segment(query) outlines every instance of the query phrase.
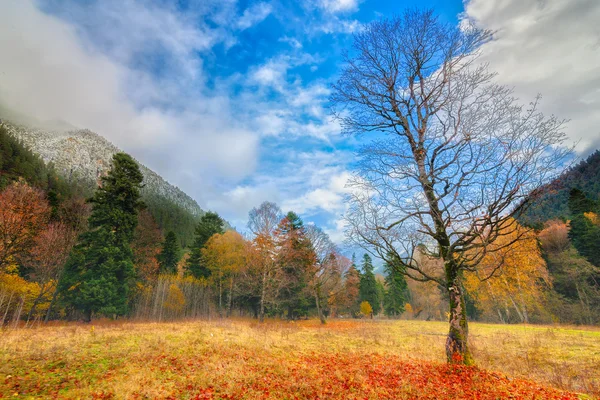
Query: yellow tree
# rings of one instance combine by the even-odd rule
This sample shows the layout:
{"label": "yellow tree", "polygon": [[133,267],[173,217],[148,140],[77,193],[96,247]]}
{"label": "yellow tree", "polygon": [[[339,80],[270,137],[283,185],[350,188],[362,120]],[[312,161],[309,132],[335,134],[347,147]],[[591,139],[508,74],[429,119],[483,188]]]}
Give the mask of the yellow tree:
{"label": "yellow tree", "polygon": [[259,320],[263,323],[266,308],[269,303],[274,303],[278,295],[279,287],[281,283],[281,264],[277,262],[279,252],[276,243],[275,237],[278,224],[282,217],[281,209],[274,203],[270,202],[264,202],[257,208],[253,208],[249,213],[248,227],[254,236],[252,243],[248,253],[250,255],[249,261],[248,275],[251,281],[257,278],[258,282],[259,312],[258,311]]}
{"label": "yellow tree", "polygon": [[519,227],[513,231],[503,236],[493,244],[501,249],[490,253],[483,258],[477,272],[466,273],[465,288],[476,301],[479,308],[489,315],[495,314],[503,322],[510,322],[513,310],[520,322],[528,323],[531,311],[540,310],[545,291],[551,286],[551,280],[543,258],[534,232]]}
{"label": "yellow tree", "polygon": [[219,314],[222,318],[223,310],[223,286],[228,287],[227,316],[231,315],[235,279],[241,270],[246,264],[246,251],[247,247],[246,242],[242,236],[237,232],[233,231],[228,231],[223,234],[214,234],[208,241],[202,251],[202,256],[205,263],[211,271],[211,277],[218,289],[219,297]]}

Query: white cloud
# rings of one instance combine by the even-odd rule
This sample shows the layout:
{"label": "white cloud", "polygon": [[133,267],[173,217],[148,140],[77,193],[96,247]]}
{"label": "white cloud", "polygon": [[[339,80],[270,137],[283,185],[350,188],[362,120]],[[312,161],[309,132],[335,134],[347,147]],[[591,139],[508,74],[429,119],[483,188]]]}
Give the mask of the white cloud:
{"label": "white cloud", "polygon": [[[295,69],[316,67],[321,60],[303,52],[300,42],[291,40],[289,52],[277,55],[259,65],[249,67],[247,76],[240,73],[207,84],[208,78],[203,55],[212,56],[214,47],[223,46],[226,50],[236,42],[235,31],[259,23],[272,11],[266,3],[256,3],[239,16],[235,0],[201,0],[192,14],[185,14],[161,1],[113,0],[94,3],[92,12],[82,3],[72,0],[61,3],[63,17],[41,11],[36,0],[8,0],[0,3],[0,104],[42,121],[61,119],[76,126],[93,130],[125,150],[194,197],[202,207],[218,211],[238,226],[243,227],[248,210],[268,199],[310,215],[322,214],[336,221],[343,209],[346,154],[332,150],[341,128],[322,107],[329,93],[326,82],[315,80],[306,85]],[[285,153],[285,161],[269,162],[271,149]],[[310,150],[314,142],[329,149],[322,152]],[[335,221],[323,225],[335,231]]]}
{"label": "white cloud", "polygon": [[355,11],[358,9],[358,5],[359,1],[357,0],[319,0],[319,6],[327,12],[332,13]]}
{"label": "white cloud", "polygon": [[464,17],[468,18],[478,26],[495,31],[494,40],[482,46],[483,61],[488,62],[491,70],[497,71],[499,81],[512,87],[523,102],[530,102],[539,93],[543,94],[541,108],[545,113],[568,119],[567,133],[573,141],[579,141],[578,150],[586,152],[600,147],[600,49],[600,30],[597,25],[600,20],[600,3],[596,0],[557,0],[535,1],[509,0],[499,1],[471,0],[465,3]]}
{"label": "white cloud", "polygon": [[287,43],[295,49],[301,49],[303,46],[301,42],[297,39],[292,37],[285,36],[279,39],[280,42]]}
{"label": "white cloud", "polygon": [[245,10],[242,15],[238,21],[237,25],[239,29],[244,30],[249,28],[263,21],[272,11],[272,6],[267,3],[262,2],[254,4]]}
{"label": "white cloud", "polygon": [[[215,188],[208,180],[238,180],[253,173],[258,163],[259,135],[248,128],[247,122],[232,117],[233,102],[227,93],[210,92],[204,88],[204,74],[198,53],[227,40],[228,35],[177,12],[148,3],[141,4],[135,1],[105,2],[89,15],[73,7],[75,17],[88,18],[93,25],[96,19],[111,24],[103,34],[94,33],[96,41],[63,20],[40,11],[32,0],[2,2],[0,9],[0,103],[8,108],[41,121],[59,119],[97,132],[128,152],[195,197],[203,207]],[[144,53],[157,52],[168,66],[172,75],[152,77],[139,65],[149,61]]]}

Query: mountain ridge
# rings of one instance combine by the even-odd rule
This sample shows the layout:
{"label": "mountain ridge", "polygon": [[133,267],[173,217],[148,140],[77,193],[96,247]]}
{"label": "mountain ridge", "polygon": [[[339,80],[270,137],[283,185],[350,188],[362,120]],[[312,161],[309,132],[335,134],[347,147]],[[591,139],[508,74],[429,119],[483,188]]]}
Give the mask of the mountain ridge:
{"label": "mountain ridge", "polygon": [[[68,181],[76,180],[87,185],[92,189],[96,186],[100,176],[107,172],[110,167],[110,160],[114,154],[123,151],[102,136],[88,129],[81,129],[61,131],[32,127],[1,119],[1,124],[11,135],[19,140],[32,151],[37,154],[47,163],[52,163],[56,170],[60,174]],[[144,187],[141,193],[146,196],[158,196],[183,208],[197,219],[205,213],[198,203],[177,186],[172,184],[136,159],[144,176]]]}

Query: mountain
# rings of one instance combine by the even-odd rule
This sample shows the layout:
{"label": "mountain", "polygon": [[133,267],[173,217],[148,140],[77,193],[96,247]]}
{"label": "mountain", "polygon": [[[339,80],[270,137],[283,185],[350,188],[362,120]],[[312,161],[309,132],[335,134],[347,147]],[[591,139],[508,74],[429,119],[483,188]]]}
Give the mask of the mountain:
{"label": "mountain", "polygon": [[[75,183],[85,188],[86,195],[90,195],[99,182],[99,178],[110,168],[110,161],[113,155],[121,150],[101,136],[88,130],[73,129],[69,130],[51,130],[23,125],[0,119],[0,125],[12,136],[19,140],[26,147],[38,155],[47,163],[52,164],[57,173],[63,177],[67,183]],[[177,187],[169,183],[156,173],[138,162],[144,178],[143,198],[150,211],[163,231],[174,230],[184,245],[190,243],[195,225],[204,212],[193,199]]]}
{"label": "mountain", "polygon": [[554,219],[571,219],[568,204],[569,192],[573,187],[582,190],[590,199],[596,200],[600,200],[600,150],[597,150],[588,157],[566,171],[551,183],[540,188],[539,197],[535,199],[525,214],[520,217],[521,222],[529,226],[537,228],[541,228],[546,221]]}

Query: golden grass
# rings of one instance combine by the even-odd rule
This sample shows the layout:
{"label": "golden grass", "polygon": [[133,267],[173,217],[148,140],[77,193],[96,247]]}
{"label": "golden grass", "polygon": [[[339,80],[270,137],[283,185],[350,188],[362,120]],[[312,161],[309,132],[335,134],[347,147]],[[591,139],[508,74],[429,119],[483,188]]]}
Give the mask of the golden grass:
{"label": "golden grass", "polygon": [[[402,359],[444,362],[444,346],[447,324],[440,322],[406,321],[334,320],[323,326],[316,321],[287,322],[283,321],[269,321],[262,324],[252,320],[217,320],[166,323],[106,322],[88,325],[77,324],[5,331],[0,335],[0,397],[18,396],[24,392],[64,398],[109,398],[111,393],[120,398],[169,398],[175,387],[212,387],[216,375],[223,384],[222,393],[227,393],[227,382],[240,382],[240,375],[247,381],[260,381],[268,370],[269,374],[286,373],[285,361],[336,354],[389,356]],[[499,325],[472,323],[470,329],[473,354],[479,367],[503,373],[510,377],[531,379],[553,387],[594,396],[600,396],[600,328],[526,325]]]}

